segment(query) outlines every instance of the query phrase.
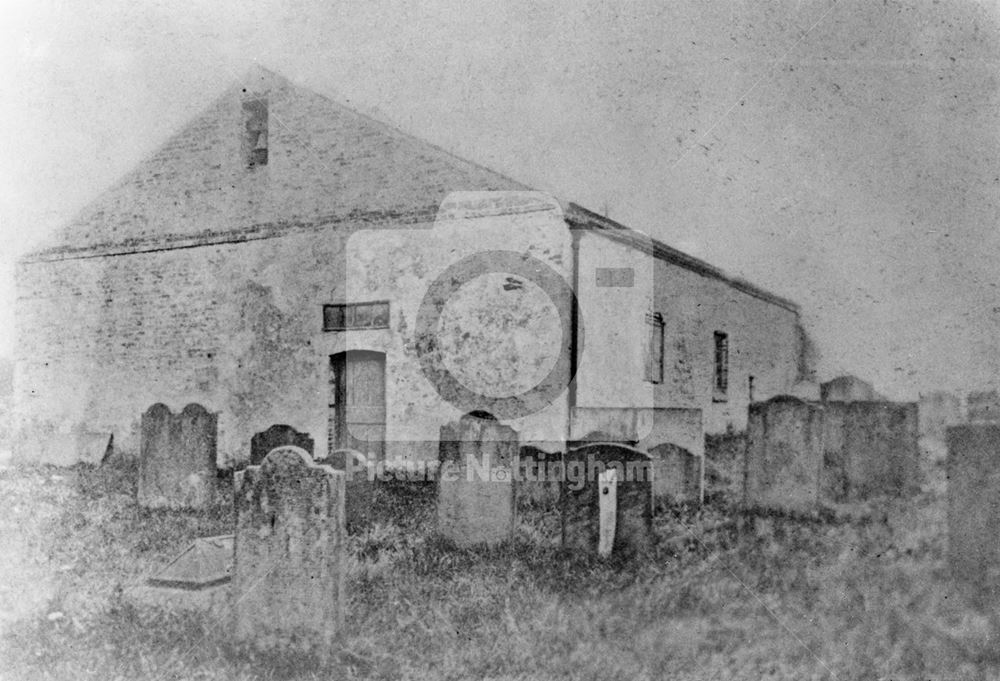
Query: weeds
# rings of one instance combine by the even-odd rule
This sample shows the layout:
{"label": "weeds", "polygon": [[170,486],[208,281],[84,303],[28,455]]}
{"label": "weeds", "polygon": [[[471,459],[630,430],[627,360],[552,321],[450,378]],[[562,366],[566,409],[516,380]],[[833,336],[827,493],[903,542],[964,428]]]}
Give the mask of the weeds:
{"label": "weeds", "polygon": [[[392,481],[378,486],[372,524],[348,540],[347,629],[334,667],[339,677],[381,679],[502,677],[624,679],[659,678],[945,679],[986,678],[999,672],[995,616],[975,609],[947,580],[943,564],[942,497],[926,493],[911,503],[887,502],[873,509],[870,522],[832,524],[776,519],[732,523],[723,499],[702,509],[679,507],[663,509],[655,521],[660,542],[647,556],[628,562],[562,551],[558,545],[559,517],[552,505],[526,503],[516,537],[495,547],[458,548],[434,534],[434,485]],[[139,612],[120,596],[124,587],[137,583],[196,537],[231,532],[233,518],[224,504],[205,514],[139,511],[134,502],[134,468],[90,469],[82,466],[72,470],[26,469],[0,473],[0,485],[10,512],[0,526],[10,559],[0,559],[0,584],[15,583],[0,605],[32,596],[31,608],[12,609],[0,641],[1,676],[13,679],[327,679],[331,674],[301,655],[282,659],[231,648],[227,628],[194,615]]]}

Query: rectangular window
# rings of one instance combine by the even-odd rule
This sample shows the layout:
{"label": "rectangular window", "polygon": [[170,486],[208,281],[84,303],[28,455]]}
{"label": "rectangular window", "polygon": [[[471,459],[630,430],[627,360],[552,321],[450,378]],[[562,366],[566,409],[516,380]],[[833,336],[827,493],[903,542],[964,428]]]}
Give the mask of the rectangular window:
{"label": "rectangular window", "polygon": [[268,100],[259,98],[244,101],[243,106],[245,129],[243,144],[244,157],[248,168],[266,165],[268,161]]}
{"label": "rectangular window", "polygon": [[722,402],[727,401],[729,360],[729,347],[728,336],[725,332],[716,331],[714,334],[714,371],[713,394],[713,401]]}
{"label": "rectangular window", "polygon": [[646,318],[648,339],[646,349],[645,380],[654,383],[662,383],[664,374],[664,323],[661,313],[647,313]]}
{"label": "rectangular window", "polygon": [[371,303],[334,304],[323,305],[323,331],[338,331],[352,329],[387,328],[389,324],[389,302],[373,302]]}

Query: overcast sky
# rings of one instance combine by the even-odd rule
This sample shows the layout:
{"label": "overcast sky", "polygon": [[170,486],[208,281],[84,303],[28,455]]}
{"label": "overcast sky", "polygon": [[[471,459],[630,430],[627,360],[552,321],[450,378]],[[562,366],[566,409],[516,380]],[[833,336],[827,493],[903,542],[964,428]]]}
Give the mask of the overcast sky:
{"label": "overcast sky", "polygon": [[138,163],[256,61],[302,84],[535,187],[592,208],[799,302],[821,352],[824,379],[848,371],[874,381],[878,388],[899,398],[936,388],[965,390],[995,385],[1000,374],[1000,236],[999,5],[993,2],[707,2],[695,1],[355,2],[299,0],[285,3],[96,1],[79,3],[33,1],[5,2],[0,41],[0,354],[12,353],[12,261]]}

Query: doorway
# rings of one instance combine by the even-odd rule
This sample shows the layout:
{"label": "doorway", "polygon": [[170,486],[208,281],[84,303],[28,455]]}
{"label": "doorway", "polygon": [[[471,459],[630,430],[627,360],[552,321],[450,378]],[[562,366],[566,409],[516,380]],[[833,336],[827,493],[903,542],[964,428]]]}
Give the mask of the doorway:
{"label": "doorway", "polygon": [[329,451],[348,448],[358,450],[374,461],[383,461],[385,452],[386,418],[385,395],[385,353],[370,351],[349,351],[330,356],[328,436]]}

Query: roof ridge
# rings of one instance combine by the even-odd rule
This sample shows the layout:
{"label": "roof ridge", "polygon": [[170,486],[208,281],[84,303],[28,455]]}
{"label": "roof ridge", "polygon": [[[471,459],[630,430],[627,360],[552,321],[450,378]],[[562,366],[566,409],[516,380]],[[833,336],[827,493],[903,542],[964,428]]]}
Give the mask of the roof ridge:
{"label": "roof ridge", "polygon": [[[342,94],[338,97],[295,82],[286,76],[255,61],[237,77],[233,79],[193,115],[188,117],[176,128],[76,211],[72,216],[58,224],[51,233],[21,255],[18,262],[31,262],[61,251],[82,251],[106,249],[114,245],[125,246],[129,239],[77,247],[72,246],[72,228],[86,218],[110,194],[128,185],[130,180],[141,174],[143,169],[167,148],[188,132],[192,125],[226,103],[230,97],[253,93],[255,84],[260,85],[264,81],[262,91],[283,88],[317,97],[329,106],[363,124],[370,125],[382,133],[404,141],[438,155],[440,159],[453,165],[484,173],[503,183],[513,185],[519,190],[534,191],[531,187],[505,174],[458,155],[397,126],[360,110],[346,101]],[[292,135],[306,153],[311,153],[309,141],[300,136]],[[175,235],[163,234],[161,239],[168,240]]]}
{"label": "roof ridge", "polygon": [[[531,187],[505,174],[457,154],[349,104],[341,92],[338,97],[295,82],[284,75],[255,61],[244,73],[227,85],[196,114],[190,117],[159,144],[56,229],[42,244],[26,252],[18,261],[23,262],[69,258],[91,257],[176,248],[187,248],[230,240],[239,241],[278,236],[282,233],[366,215],[366,211],[357,207],[339,215],[335,212],[297,219],[256,222],[245,228],[195,232],[170,232],[133,238],[118,236],[95,243],[74,246],[70,230],[78,223],[85,223],[89,213],[118,188],[127,187],[130,179],[141,175],[144,168],[166,149],[190,131],[190,127],[226,103],[232,96],[253,91],[254,81],[264,84],[261,94],[273,89],[282,88],[318,98],[328,106],[381,133],[415,146],[418,153],[431,152],[459,173],[470,170],[484,174],[485,184],[512,185],[507,191],[537,191]],[[630,244],[660,259],[724,282],[731,287],[798,313],[799,307],[790,300],[767,291],[702,260],[687,254],[643,233],[576,204],[555,198],[563,207],[564,216],[570,226],[583,227]],[[399,211],[396,216],[420,217],[426,214],[427,206],[421,205],[415,209]],[[308,140],[293,134],[295,143],[311,156],[315,154]],[[641,233],[646,239],[637,239]]]}
{"label": "roof ridge", "polygon": [[[720,268],[677,249],[639,230],[630,227],[574,203],[568,203],[565,212],[566,220],[573,226],[591,231],[624,242],[648,253],[661,260],[677,265],[701,275],[717,279],[735,289],[771,303],[778,305],[798,314],[801,308],[794,301],[769,291],[752,283],[741,277],[734,277]],[[643,239],[639,239],[637,235],[642,235]],[[643,240],[648,240],[648,246]]]}

